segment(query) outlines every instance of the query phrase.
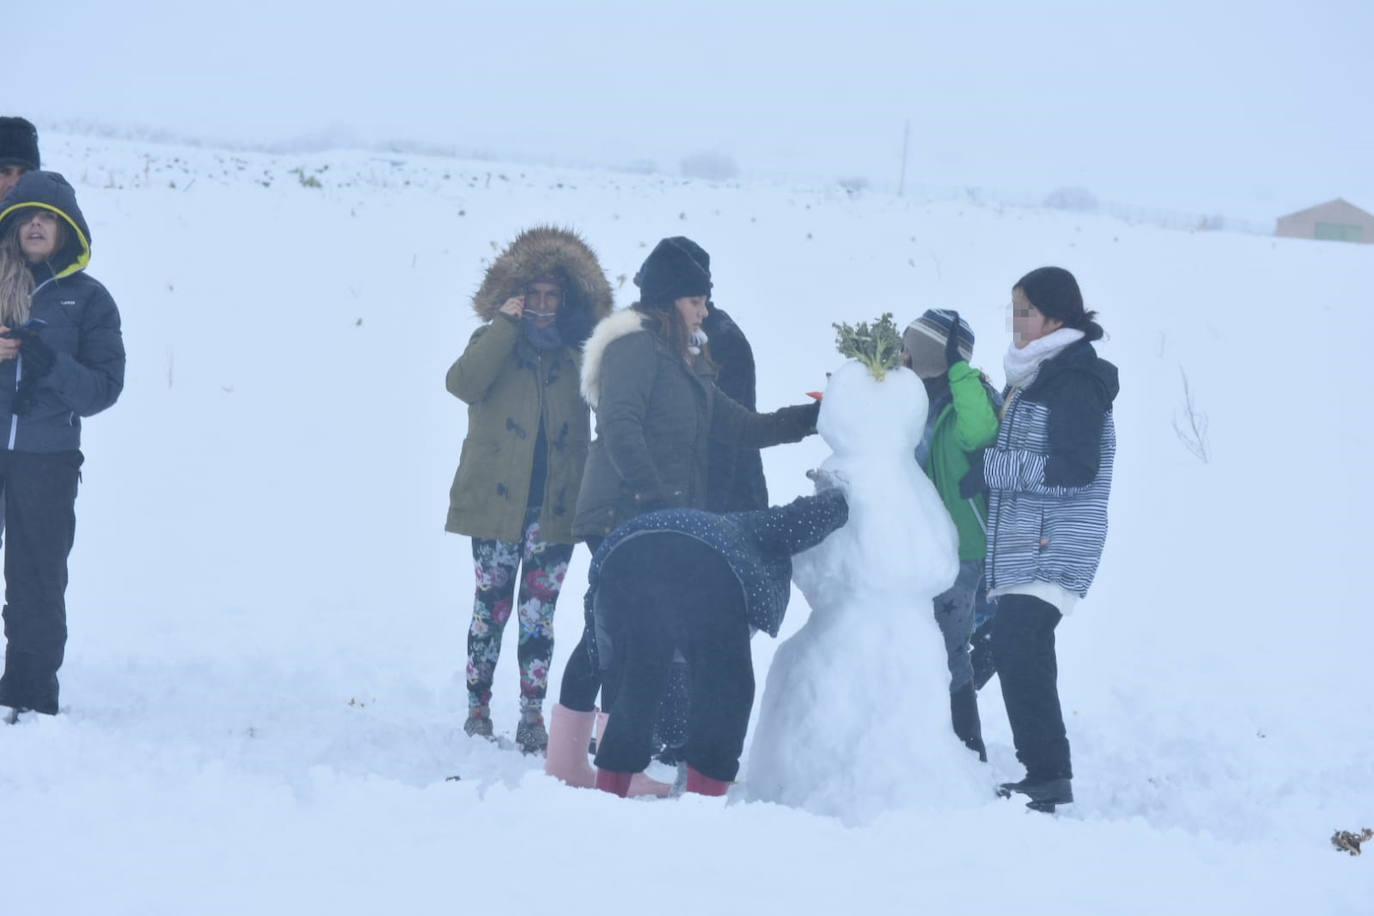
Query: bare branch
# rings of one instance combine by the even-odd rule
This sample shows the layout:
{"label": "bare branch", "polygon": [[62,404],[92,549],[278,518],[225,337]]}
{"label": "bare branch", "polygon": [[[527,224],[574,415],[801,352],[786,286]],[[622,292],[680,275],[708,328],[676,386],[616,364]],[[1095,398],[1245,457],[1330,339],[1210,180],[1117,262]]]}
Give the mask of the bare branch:
{"label": "bare branch", "polygon": [[1210,451],[1207,433],[1208,429],[1208,415],[1196,405],[1186,371],[1179,365],[1184,397],[1183,411],[1175,411],[1172,422],[1175,433],[1186,449],[1204,463],[1209,463]]}

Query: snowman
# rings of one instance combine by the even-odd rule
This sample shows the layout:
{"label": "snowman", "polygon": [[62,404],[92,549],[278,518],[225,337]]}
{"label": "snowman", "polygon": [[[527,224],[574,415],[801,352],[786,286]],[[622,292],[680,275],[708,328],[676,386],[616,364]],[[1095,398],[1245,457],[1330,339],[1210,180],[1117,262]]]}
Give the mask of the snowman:
{"label": "snowman", "polygon": [[[812,611],[804,627],[779,647],[769,671],[751,747],[746,781],[747,795],[861,823],[894,808],[945,808],[975,803],[991,792],[975,761],[950,729],[947,665],[943,641],[932,612],[932,598],[952,585],[958,571],[957,532],[935,489],[912,456],[924,432],[929,400],[917,375],[896,364],[896,351],[881,346],[845,363],[830,376],[820,411],[817,430],[833,451],[821,470],[845,487],[850,521],[814,548],[795,557],[793,577]],[[874,332],[891,323],[885,315]]]}

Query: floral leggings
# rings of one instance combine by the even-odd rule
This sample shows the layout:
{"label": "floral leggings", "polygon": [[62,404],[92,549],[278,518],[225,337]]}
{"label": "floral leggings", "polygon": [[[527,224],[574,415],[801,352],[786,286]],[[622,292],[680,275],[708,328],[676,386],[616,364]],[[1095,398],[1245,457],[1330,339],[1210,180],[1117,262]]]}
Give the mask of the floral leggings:
{"label": "floral leggings", "polygon": [[540,540],[539,506],[527,509],[521,541],[515,542],[472,538],[476,589],[472,621],[468,633],[466,679],[470,706],[487,706],[490,701],[493,676],[499,656],[503,631],[514,605],[517,568],[520,567],[518,655],[522,709],[541,707],[547,690],[547,679],[553,651],[553,622],[555,607],[574,546]]}

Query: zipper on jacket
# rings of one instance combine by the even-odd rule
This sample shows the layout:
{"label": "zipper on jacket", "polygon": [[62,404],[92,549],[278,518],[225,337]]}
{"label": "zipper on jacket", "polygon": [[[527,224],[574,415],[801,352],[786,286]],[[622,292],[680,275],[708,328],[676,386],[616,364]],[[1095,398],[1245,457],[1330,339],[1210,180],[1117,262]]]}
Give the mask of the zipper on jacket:
{"label": "zipper on jacket", "polygon": [[[17,404],[12,404],[12,409],[10,433],[7,446],[10,451],[14,450],[17,437],[17,425],[18,423]],[[15,401],[18,400],[19,385],[22,378],[22,354],[16,354],[16,370]]]}

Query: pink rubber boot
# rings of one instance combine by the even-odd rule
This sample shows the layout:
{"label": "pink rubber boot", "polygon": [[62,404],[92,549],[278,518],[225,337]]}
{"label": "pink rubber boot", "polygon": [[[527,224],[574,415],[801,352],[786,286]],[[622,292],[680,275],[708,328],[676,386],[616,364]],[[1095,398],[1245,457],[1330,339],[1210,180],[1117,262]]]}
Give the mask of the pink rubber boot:
{"label": "pink rubber boot", "polygon": [[597,789],[622,797],[627,797],[634,774],[597,768],[595,780],[595,785]]}
{"label": "pink rubber boot", "polygon": [[548,731],[548,740],[546,752],[545,773],[573,787],[588,788],[596,786],[596,774],[588,763],[587,750],[596,713],[592,711],[584,712],[575,711],[556,703],[552,707]]}
{"label": "pink rubber boot", "polygon": [[629,797],[637,797],[650,796],[663,798],[671,794],[673,790],[673,784],[661,782],[649,777],[643,771],[633,774],[628,791]]}
{"label": "pink rubber boot", "polygon": [[604,736],[609,714],[603,711],[597,711],[596,716],[595,725],[592,742],[588,749],[588,753],[594,755],[599,747],[602,736]]}
{"label": "pink rubber boot", "polygon": [[[646,796],[665,797],[671,794],[673,790],[673,785],[650,778],[643,771],[632,774],[627,793],[629,797],[642,797]],[[597,735],[598,749],[601,741],[605,734],[609,718],[609,713],[602,712],[597,714]],[[605,772],[598,769],[598,773]]]}
{"label": "pink rubber boot", "polygon": [[688,765],[686,787],[686,791],[707,796],[725,796],[731,783],[709,777],[705,775]]}

